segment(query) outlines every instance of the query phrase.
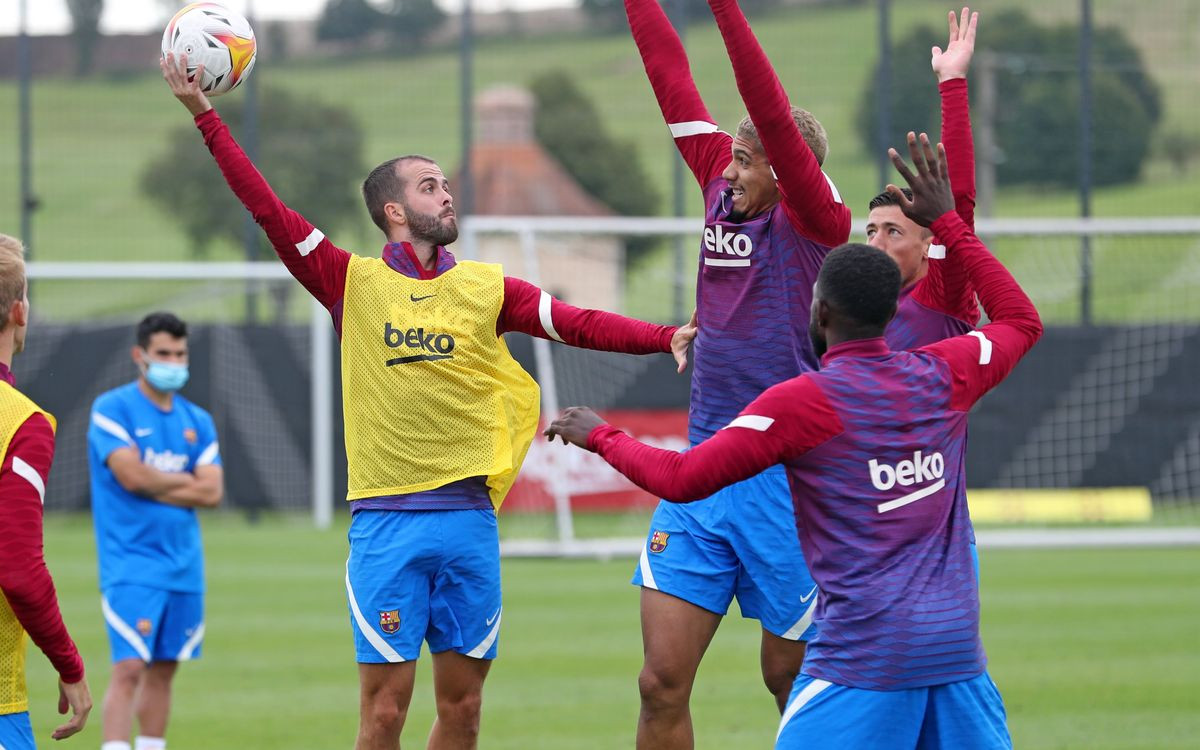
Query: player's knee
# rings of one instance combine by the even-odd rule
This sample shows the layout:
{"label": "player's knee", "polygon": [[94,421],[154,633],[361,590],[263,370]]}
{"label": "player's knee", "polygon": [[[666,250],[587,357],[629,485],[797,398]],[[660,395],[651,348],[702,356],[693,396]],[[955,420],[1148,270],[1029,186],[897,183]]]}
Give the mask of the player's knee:
{"label": "player's knee", "polygon": [[647,664],[639,675],[638,684],[643,706],[650,708],[669,708],[686,704],[690,693],[691,685],[688,681],[666,670]]}
{"label": "player's knee", "polygon": [[453,725],[459,733],[477,735],[479,731],[482,709],[482,697],[481,693],[476,692],[454,697],[453,699],[439,698],[437,702],[438,721]]}
{"label": "player's knee", "polygon": [[138,660],[123,660],[114,664],[110,681],[110,690],[118,690],[131,693],[135,690],[146,669],[146,665]]}
{"label": "player's knee", "polygon": [[786,698],[798,674],[799,670],[790,666],[777,665],[772,667],[764,667],[762,676],[765,685],[769,692],[777,697],[782,696]]}
{"label": "player's knee", "polygon": [[364,705],[361,720],[365,732],[373,736],[398,736],[406,718],[407,710],[399,705],[395,701],[386,699],[375,699]]}

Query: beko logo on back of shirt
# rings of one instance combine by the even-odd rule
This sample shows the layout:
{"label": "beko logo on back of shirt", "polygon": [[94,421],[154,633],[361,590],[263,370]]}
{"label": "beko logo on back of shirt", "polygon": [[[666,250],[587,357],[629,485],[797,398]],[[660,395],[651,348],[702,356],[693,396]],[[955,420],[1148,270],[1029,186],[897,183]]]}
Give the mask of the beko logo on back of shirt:
{"label": "beko logo on back of shirt", "polygon": [[736,232],[727,232],[721,224],[713,226],[705,226],[703,233],[703,247],[710,252],[729,257],[725,258],[713,258],[705,255],[704,261],[706,265],[721,266],[750,266],[749,256],[753,253],[753,243],[749,236]]}
{"label": "beko logo on back of shirt", "polygon": [[883,513],[913,502],[941,490],[945,485],[945,460],[943,454],[937,451],[927,454],[920,450],[916,450],[911,459],[904,459],[893,465],[872,458],[867,464],[872,484],[878,491],[889,491],[897,486],[906,487],[929,482],[933,482],[904,496],[879,504],[878,512]]}

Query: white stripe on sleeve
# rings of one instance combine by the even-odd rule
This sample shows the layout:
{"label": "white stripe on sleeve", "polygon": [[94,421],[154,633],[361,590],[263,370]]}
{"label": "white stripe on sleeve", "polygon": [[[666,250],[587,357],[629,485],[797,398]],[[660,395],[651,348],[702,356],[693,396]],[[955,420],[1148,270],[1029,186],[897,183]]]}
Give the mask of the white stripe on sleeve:
{"label": "white stripe on sleeve", "polygon": [[102,430],[136,448],[136,444],[127,431],[116,421],[97,412],[92,412],[92,419],[93,423]]}
{"label": "white stripe on sleeve", "polygon": [[202,466],[212,464],[218,456],[219,452],[219,442],[214,440],[201,454],[196,461],[196,466]]}
{"label": "white stripe on sleeve", "polygon": [[752,415],[743,415],[736,418],[727,425],[724,429],[739,427],[764,432],[775,422],[774,418]]}
{"label": "white stripe on sleeve", "polygon": [[44,504],[45,487],[43,479],[33,467],[18,456],[13,456],[12,469],[14,473],[28,481],[37,490],[40,501]]}
{"label": "white stripe on sleeve", "polygon": [[565,343],[554,327],[552,317],[552,298],[550,294],[543,290],[540,297],[539,304],[539,316],[540,322],[546,334],[555,340],[561,343]]}
{"label": "white stripe on sleeve", "polygon": [[318,229],[314,228],[310,234],[301,242],[295,245],[302,258],[313,250],[325,239],[325,235]]}
{"label": "white stripe on sleeve", "polygon": [[843,205],[844,202],[838,190],[830,177],[822,171],[822,175],[825,177],[835,202]]}
{"label": "white stripe on sleeve", "polygon": [[928,257],[930,259],[944,260],[946,257],[946,246],[939,244],[932,244],[929,246]]}
{"label": "white stripe on sleeve", "polygon": [[980,331],[972,331],[967,334],[978,338],[980,342],[980,348],[979,365],[986,365],[990,363],[992,355],[993,343]]}
{"label": "white stripe on sleeve", "polygon": [[704,121],[686,121],[688,122],[672,123],[668,125],[673,138],[679,138],[703,134],[718,132],[719,128],[716,124]]}

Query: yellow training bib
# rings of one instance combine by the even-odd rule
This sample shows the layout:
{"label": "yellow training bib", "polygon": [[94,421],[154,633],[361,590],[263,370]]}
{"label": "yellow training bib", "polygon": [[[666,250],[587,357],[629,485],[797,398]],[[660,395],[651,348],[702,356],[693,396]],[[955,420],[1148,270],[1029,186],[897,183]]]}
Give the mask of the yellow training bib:
{"label": "yellow training bib", "polygon": [[345,438],[349,475],[347,500],[419,492],[473,476],[486,476],[493,506],[498,508],[514,481],[538,426],[539,387],[510,354],[496,327],[504,296],[503,276],[499,265],[464,261],[432,280],[411,279],[389,268],[383,260],[351,256],[344,295],[341,346]]}

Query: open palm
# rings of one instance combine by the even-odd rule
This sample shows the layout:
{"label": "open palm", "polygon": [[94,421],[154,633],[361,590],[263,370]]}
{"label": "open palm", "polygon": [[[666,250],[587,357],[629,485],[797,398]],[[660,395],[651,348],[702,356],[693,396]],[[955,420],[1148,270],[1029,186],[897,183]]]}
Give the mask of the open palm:
{"label": "open palm", "polygon": [[939,83],[949,79],[966,77],[974,51],[978,13],[971,13],[968,7],[964,7],[959,17],[952,10],[948,15],[949,39],[945,50],[937,46],[932,47],[932,67],[938,79]]}

